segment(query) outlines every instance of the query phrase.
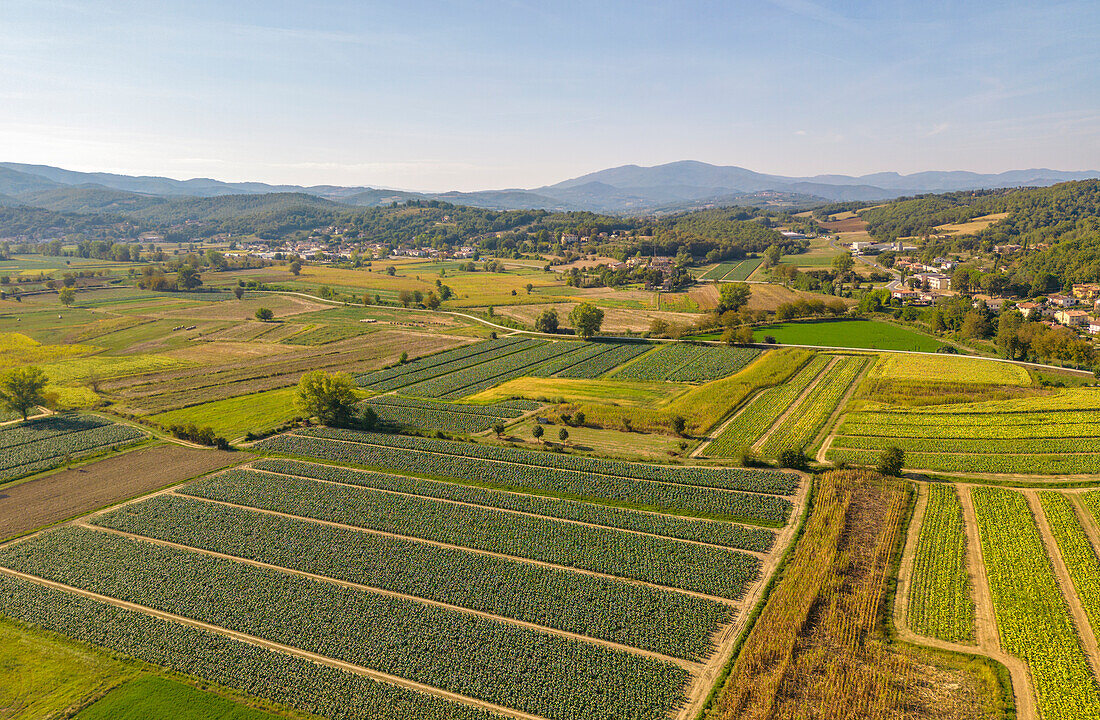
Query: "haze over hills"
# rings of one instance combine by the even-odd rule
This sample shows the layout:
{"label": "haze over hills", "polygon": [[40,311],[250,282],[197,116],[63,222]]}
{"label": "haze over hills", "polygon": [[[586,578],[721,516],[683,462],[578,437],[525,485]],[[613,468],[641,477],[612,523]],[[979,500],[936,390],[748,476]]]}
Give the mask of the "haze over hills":
{"label": "haze over hills", "polygon": [[637,213],[739,204],[805,206],[823,202],[856,200],[879,201],[912,194],[1024,186],[1046,186],[1067,181],[1100,177],[1100,171],[1060,171],[1042,168],[983,174],[961,171],[933,171],[904,175],[888,171],[861,176],[831,175],[793,177],[765,174],[734,166],[718,166],[696,161],[681,161],[650,167],[630,165],[607,169],[538,188],[435,193],[427,193],[366,187],[272,185],[258,182],[225,182],[207,178],[180,180],[162,177],[77,172],[50,166],[0,162],[0,204],[20,203],[60,211],[134,214],[171,203],[183,209],[193,198],[296,193],[305,201],[331,202],[354,206],[376,206],[416,199],[437,199],[456,204],[499,210],[519,209],[580,210],[608,213]]}

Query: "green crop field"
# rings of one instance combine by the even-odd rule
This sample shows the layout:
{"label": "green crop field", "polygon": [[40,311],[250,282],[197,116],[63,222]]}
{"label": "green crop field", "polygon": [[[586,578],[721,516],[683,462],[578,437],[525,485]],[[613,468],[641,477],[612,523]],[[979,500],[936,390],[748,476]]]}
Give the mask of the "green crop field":
{"label": "green crop field", "polygon": [[761,351],[751,348],[739,348],[675,343],[659,346],[650,352],[637,358],[613,374],[615,378],[631,380],[685,382],[705,382],[722,378],[738,372],[758,357]]}
{"label": "green crop field", "polygon": [[131,426],[119,425],[91,415],[53,415],[0,428],[0,483],[63,465],[67,460],[139,442],[147,436]]}
{"label": "green crop field", "polygon": [[754,328],[754,342],[763,342],[765,336],[774,337],[777,342],[785,344],[889,350],[905,350],[927,352],[936,352],[943,344],[935,338],[901,326],[885,322],[866,320],[826,320],[822,321],[790,322]]}
{"label": "green crop field", "polygon": [[913,632],[951,642],[973,643],[975,638],[975,610],[966,557],[966,534],[962,509],[956,489],[949,485],[929,484],[927,505],[916,548],[909,595],[908,622]]}
{"label": "green crop field", "polygon": [[1100,716],[1100,688],[1084,652],[1037,527],[1024,496],[1013,490],[977,485],[972,492],[991,595],[1002,646],[1008,652],[1024,660],[1029,665],[1040,712],[1044,718],[1090,718]]}
{"label": "green crop field", "polygon": [[191,686],[172,679],[150,676],[145,676],[129,681],[75,716],[75,720],[146,720],[169,718],[176,720],[274,720],[285,715],[276,715],[239,704],[219,696],[201,691]]}
{"label": "green crop field", "polygon": [[1079,598],[1094,631],[1100,628],[1100,560],[1091,544],[1071,501],[1066,495],[1052,491],[1045,491],[1038,494],[1043,511],[1046,516],[1059,551],[1065,563]]}
{"label": "green crop field", "polygon": [[239,438],[249,432],[260,433],[280,426],[302,413],[294,404],[295,388],[280,388],[272,390],[200,404],[151,416],[150,420],[164,426],[194,423],[197,427],[211,427],[217,435],[231,439]]}

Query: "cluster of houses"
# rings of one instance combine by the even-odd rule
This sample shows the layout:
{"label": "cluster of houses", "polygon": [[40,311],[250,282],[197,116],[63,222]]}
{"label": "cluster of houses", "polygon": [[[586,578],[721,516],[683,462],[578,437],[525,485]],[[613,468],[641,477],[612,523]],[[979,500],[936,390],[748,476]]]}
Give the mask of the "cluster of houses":
{"label": "cluster of houses", "polygon": [[1054,322],[1095,335],[1100,334],[1100,284],[1074,284],[1071,294],[1054,294],[1047,296],[1045,302],[1030,302],[1018,303],[1016,307],[1029,319],[1039,320],[1045,317],[1053,318]]}

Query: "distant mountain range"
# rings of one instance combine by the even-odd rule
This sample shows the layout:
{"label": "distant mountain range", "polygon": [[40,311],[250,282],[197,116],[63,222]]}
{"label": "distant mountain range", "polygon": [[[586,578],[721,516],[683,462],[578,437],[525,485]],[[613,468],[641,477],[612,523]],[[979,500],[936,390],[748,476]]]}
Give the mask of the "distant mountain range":
{"label": "distant mountain range", "polygon": [[[417,199],[436,199],[456,204],[499,210],[527,209],[580,210],[616,214],[667,212],[714,206],[751,205],[805,207],[826,202],[859,200],[878,201],[915,194],[1025,186],[1047,186],[1066,181],[1100,178],[1100,171],[1069,172],[1046,169],[1015,170],[994,175],[958,171],[917,173],[909,175],[887,172],[860,176],[832,175],[793,177],[764,174],[734,166],[717,166],[695,161],[682,161],[651,167],[629,165],[599,171],[544,187],[466,192],[425,193],[365,187],[271,185],[253,182],[233,183],[204,178],[178,180],[162,177],[77,172],[44,165],[0,163],[0,205],[23,204],[58,211],[136,215],[170,206],[184,214],[191,199],[246,195],[297,194],[310,205],[377,206]],[[197,203],[211,211],[218,203]]]}

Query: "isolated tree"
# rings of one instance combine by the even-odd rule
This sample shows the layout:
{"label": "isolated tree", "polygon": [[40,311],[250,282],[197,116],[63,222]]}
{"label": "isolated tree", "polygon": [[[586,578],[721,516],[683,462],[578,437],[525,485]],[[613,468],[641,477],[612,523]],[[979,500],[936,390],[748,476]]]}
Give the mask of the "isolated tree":
{"label": "isolated tree", "polygon": [[362,304],[365,306],[369,306],[373,304],[372,299],[369,293],[364,293],[362,300]]}
{"label": "isolated tree", "polygon": [[677,435],[683,436],[686,429],[686,419],[679,415],[675,415],[672,420],[672,428]]}
{"label": "isolated tree", "polygon": [[583,338],[593,337],[599,330],[604,318],[604,310],[588,303],[581,303],[571,310],[569,317],[577,335]]}
{"label": "isolated tree", "polygon": [[316,417],[325,425],[349,425],[356,414],[357,397],[354,384],[350,376],[345,373],[330,374],[323,371],[313,371],[302,376],[297,387],[295,401],[298,408],[309,417]]}
{"label": "isolated tree", "polygon": [[177,276],[177,288],[180,290],[192,290],[202,285],[202,281],[198,270],[193,266],[188,264],[180,267]]}
{"label": "isolated tree", "polygon": [[5,374],[0,381],[0,403],[10,411],[20,413],[25,421],[28,416],[28,412],[45,402],[43,392],[48,380],[42,369],[33,365],[14,369]]}
{"label": "isolated tree", "polygon": [[499,438],[503,436],[505,431],[505,425],[502,421],[498,420],[493,423],[492,428],[495,435]]}
{"label": "isolated tree", "polygon": [[430,291],[425,298],[424,303],[428,309],[435,310],[439,308],[441,304],[441,300],[435,293]]}
{"label": "isolated tree", "polygon": [[779,455],[778,460],[781,467],[804,471],[809,468],[810,459],[802,449],[794,448],[789,448],[782,451]]}
{"label": "isolated tree", "polygon": [[564,443],[569,437],[569,433],[566,428],[562,427],[558,433],[559,440]]}
{"label": "isolated tree", "polygon": [[234,294],[237,300],[241,300],[245,292],[244,288],[238,285],[234,289]]}
{"label": "isolated tree", "polygon": [[544,433],[544,431],[541,424],[536,423],[532,429],[532,436],[537,440],[541,439]]}
{"label": "isolated tree", "polygon": [[258,320],[266,322],[271,320],[274,318],[274,314],[272,310],[268,308],[262,307],[256,310],[255,316]]}
{"label": "isolated tree", "polygon": [[527,283],[525,287],[526,289],[527,294],[531,294],[534,287],[532,283]]}
{"label": "isolated tree", "polygon": [[396,272],[396,271],[395,267],[391,265],[386,268],[386,274],[389,276],[395,276]]}
{"label": "isolated tree", "polygon": [[585,414],[581,411],[576,411],[572,416],[573,422],[575,426],[579,427],[583,427],[585,423],[586,419]]}
{"label": "isolated tree", "polygon": [[730,311],[734,311],[738,310],[748,302],[751,295],[751,289],[749,285],[745,283],[723,283],[720,288],[720,295],[718,305],[716,312],[720,315]]}
{"label": "isolated tree", "polygon": [[302,264],[300,260],[296,259],[289,264],[289,270],[294,276],[298,276],[301,272]]}
{"label": "isolated tree", "polygon": [[878,472],[884,475],[895,476],[900,476],[904,465],[904,451],[896,447],[889,447],[881,453],[877,467]]}
{"label": "isolated tree", "polygon": [[554,309],[544,309],[536,319],[535,324],[536,330],[543,333],[553,334],[558,332],[559,326],[559,319],[557,313]]}
{"label": "isolated tree", "polygon": [[380,420],[376,410],[371,405],[364,405],[363,409],[360,415],[359,422],[360,427],[364,430],[371,431],[378,427]]}
{"label": "isolated tree", "polygon": [[405,307],[408,308],[413,301],[413,293],[407,290],[403,290],[399,292],[398,297],[399,302]]}
{"label": "isolated tree", "polygon": [[408,355],[407,351],[403,351],[399,359],[399,363],[402,364],[406,364],[408,361]]}
{"label": "isolated tree", "polygon": [[767,269],[778,264],[782,255],[782,251],[780,247],[776,245],[771,245],[764,251],[764,265]]}
{"label": "isolated tree", "polygon": [[58,291],[59,302],[66,307],[70,307],[75,301],[76,295],[75,290],[71,287],[64,287]]}

